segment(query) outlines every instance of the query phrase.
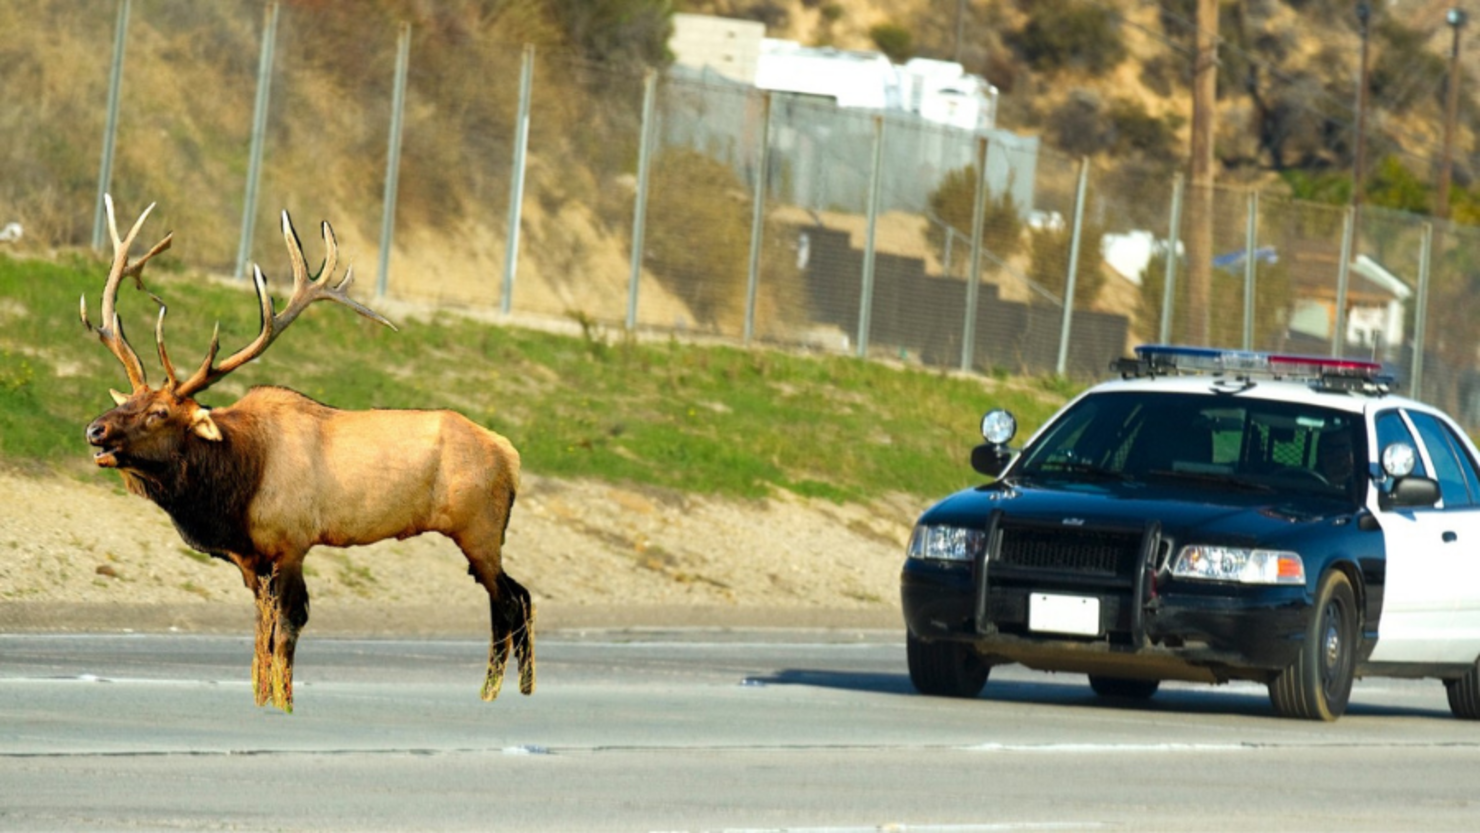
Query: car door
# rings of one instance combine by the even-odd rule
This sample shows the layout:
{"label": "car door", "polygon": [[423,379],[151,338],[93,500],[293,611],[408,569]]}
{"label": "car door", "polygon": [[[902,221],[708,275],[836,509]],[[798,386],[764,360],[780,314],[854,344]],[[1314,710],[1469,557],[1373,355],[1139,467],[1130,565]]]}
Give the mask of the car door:
{"label": "car door", "polygon": [[1434,569],[1438,571],[1430,580],[1441,585],[1450,613],[1446,635],[1448,643],[1447,658],[1469,663],[1480,655],[1480,476],[1468,447],[1452,424],[1436,415],[1411,409],[1406,413],[1422,440],[1434,474],[1441,487],[1442,506],[1426,513],[1437,525],[1440,538]]}
{"label": "car door", "polygon": [[1396,441],[1410,442],[1420,452],[1420,463],[1415,473],[1434,477],[1440,484],[1441,500],[1435,507],[1411,507],[1378,512],[1386,547],[1386,572],[1378,643],[1370,660],[1378,662],[1471,663],[1480,655],[1480,512],[1480,479],[1471,455],[1448,424],[1423,411],[1394,409],[1379,413],[1374,422],[1379,450]]}

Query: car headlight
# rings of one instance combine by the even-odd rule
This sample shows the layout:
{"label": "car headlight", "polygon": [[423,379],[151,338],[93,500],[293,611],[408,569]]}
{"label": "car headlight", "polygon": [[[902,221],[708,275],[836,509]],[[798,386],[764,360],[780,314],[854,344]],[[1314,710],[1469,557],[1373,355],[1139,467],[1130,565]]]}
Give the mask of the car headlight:
{"label": "car headlight", "polygon": [[910,558],[956,561],[971,561],[981,550],[984,534],[981,530],[949,526],[917,525],[912,534],[907,553]]}
{"label": "car headlight", "polygon": [[1252,584],[1282,584],[1303,585],[1306,581],[1302,558],[1298,553],[1290,551],[1242,548],[1210,545],[1189,545],[1182,548],[1172,566],[1172,575],[1179,578]]}

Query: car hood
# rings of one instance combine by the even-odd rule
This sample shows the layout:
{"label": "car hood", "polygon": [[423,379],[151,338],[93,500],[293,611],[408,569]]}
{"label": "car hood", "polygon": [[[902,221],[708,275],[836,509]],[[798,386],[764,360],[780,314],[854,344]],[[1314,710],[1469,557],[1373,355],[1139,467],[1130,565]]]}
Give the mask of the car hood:
{"label": "car hood", "polygon": [[1001,510],[1007,519],[1073,526],[1128,528],[1141,528],[1152,521],[1160,524],[1164,535],[1182,538],[1189,534],[1232,545],[1267,544],[1297,535],[1318,525],[1347,522],[1357,507],[1330,498],[1257,492],[1235,492],[1172,482],[1081,483],[1054,481],[1002,482],[964,490],[941,501],[926,512],[920,523],[981,528],[992,511]]}

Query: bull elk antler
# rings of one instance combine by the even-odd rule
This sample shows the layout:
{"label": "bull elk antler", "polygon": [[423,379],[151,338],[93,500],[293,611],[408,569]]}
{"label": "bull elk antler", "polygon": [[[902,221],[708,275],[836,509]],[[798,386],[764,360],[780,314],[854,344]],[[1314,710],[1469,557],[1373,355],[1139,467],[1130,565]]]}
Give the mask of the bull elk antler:
{"label": "bull elk antler", "polygon": [[103,294],[101,314],[102,326],[94,327],[88,317],[85,295],[81,298],[80,313],[83,324],[88,330],[97,334],[100,340],[122,363],[135,393],[147,387],[147,380],[142,362],[125,338],[120,320],[115,309],[116,294],[124,276],[132,277],[138,287],[142,289],[142,269],[148,260],[171,246],[173,234],[168,234],[139,260],[130,263],[128,259],[129,249],[147,217],[154,207],[152,202],[138,218],[126,237],[121,239],[118,232],[111,195],[105,194],[104,199],[108,223],[114,249],[114,256]]}
{"label": "bull elk antler", "polygon": [[309,304],[322,300],[335,301],[348,307],[363,316],[394,329],[394,325],[385,317],[352,299],[346,292],[353,280],[352,266],[337,285],[329,281],[337,265],[337,241],[328,222],[322,222],[322,232],[326,245],[326,258],[317,273],[309,274],[300,242],[287,211],[282,213],[282,228],[292,265],[293,291],[283,311],[277,314],[266,286],[265,278],[259,266],[253,267],[255,289],[258,296],[262,323],[260,332],[255,340],[216,366],[215,361],[219,348],[219,322],[214,330],[206,357],[198,369],[183,382],[177,381],[174,367],[168,357],[163,338],[163,320],[166,310],[162,302],[156,328],[156,337],[160,358],[174,392],[181,397],[191,396],[205,389],[236,369],[261,355]]}

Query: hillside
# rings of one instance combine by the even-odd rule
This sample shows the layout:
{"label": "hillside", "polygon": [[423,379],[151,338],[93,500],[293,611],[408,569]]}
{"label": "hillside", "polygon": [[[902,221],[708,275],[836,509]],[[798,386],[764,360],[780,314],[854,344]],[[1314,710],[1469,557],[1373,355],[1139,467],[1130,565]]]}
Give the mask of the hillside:
{"label": "hillside", "polygon": [[[763,21],[770,36],[853,49],[878,49],[881,26],[890,46],[904,41],[907,54],[957,60],[1001,89],[1000,124],[1008,130],[1041,135],[1060,152],[1093,154],[1107,164],[1136,165],[1165,174],[1181,167],[1186,156],[1195,1],[1187,0],[1138,3],[1127,0],[973,0],[957,3],[916,0],[688,0],[685,10]],[[1350,174],[1354,141],[1361,36],[1351,3],[1269,0],[1251,3],[1221,2],[1216,154],[1222,182],[1270,185],[1286,172]],[[1447,64],[1453,32],[1444,19],[1453,2],[1421,0],[1401,5],[1376,3],[1370,30],[1369,164],[1390,155],[1430,185],[1441,156]],[[1456,142],[1456,184],[1468,188],[1476,169],[1475,79],[1480,76],[1480,50],[1461,48],[1463,75]]]}

